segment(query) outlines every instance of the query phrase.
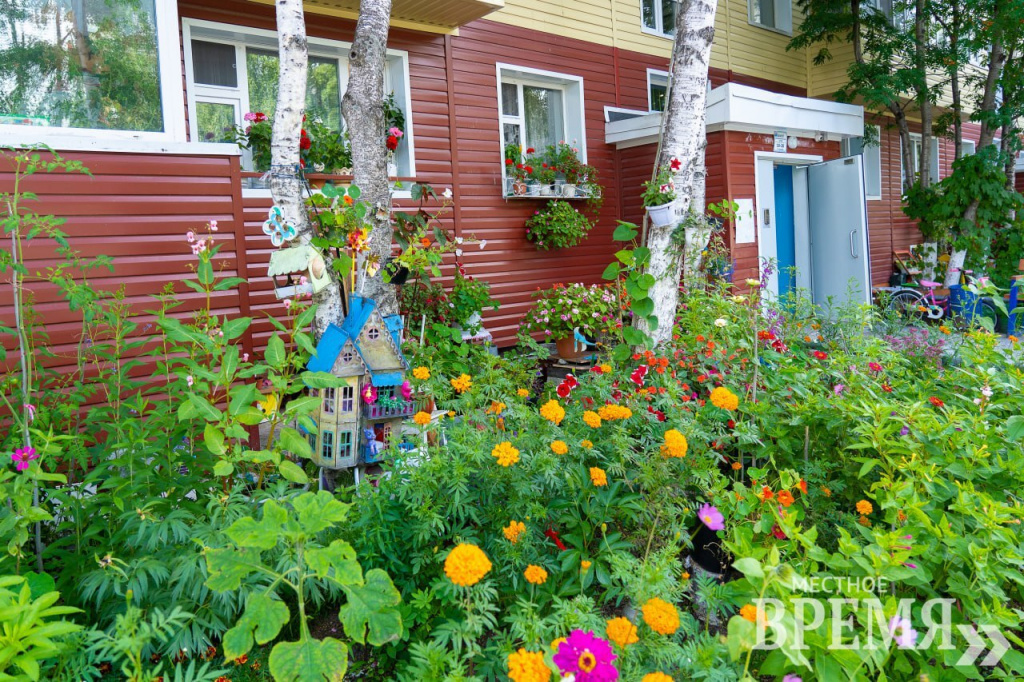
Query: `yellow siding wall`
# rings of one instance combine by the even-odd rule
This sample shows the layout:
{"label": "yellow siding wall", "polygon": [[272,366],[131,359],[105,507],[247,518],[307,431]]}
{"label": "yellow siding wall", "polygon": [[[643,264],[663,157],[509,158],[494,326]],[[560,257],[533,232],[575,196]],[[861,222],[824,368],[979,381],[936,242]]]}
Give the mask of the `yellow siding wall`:
{"label": "yellow siding wall", "polygon": [[[486,18],[525,28],[666,58],[670,56],[672,40],[642,31],[641,0],[505,0],[505,7]],[[711,66],[798,87],[808,87],[808,64],[804,51],[785,51],[790,36],[751,25],[748,20],[748,0],[719,0]],[[793,3],[793,26],[798,26],[803,16]]]}

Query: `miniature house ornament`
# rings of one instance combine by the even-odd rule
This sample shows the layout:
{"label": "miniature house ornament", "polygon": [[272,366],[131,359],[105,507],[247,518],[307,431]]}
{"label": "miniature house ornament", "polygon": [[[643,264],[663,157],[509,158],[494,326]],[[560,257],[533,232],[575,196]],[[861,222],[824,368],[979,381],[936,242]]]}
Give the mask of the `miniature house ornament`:
{"label": "miniature house ornament", "polygon": [[327,287],[331,281],[323,257],[314,247],[307,245],[300,245],[277,250],[271,254],[268,275],[274,279],[276,298],[281,299],[290,298],[317,293]]}
{"label": "miniature house ornament", "polygon": [[415,412],[415,403],[406,397],[403,389],[408,364],[400,348],[403,323],[399,315],[383,316],[372,299],[353,294],[349,299],[349,314],[340,325],[332,324],[325,330],[307,367],[312,372],[326,372],[345,380],[341,387],[322,389],[322,407],[314,419],[318,431],[307,434],[313,450],[313,463],[325,468],[338,469],[377,462],[393,440],[398,438],[403,420]]}

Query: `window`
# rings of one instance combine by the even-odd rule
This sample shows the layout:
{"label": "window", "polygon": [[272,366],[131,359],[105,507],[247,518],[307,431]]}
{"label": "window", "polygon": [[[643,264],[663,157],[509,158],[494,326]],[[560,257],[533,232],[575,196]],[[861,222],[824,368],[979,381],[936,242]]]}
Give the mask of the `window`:
{"label": "window", "polygon": [[[259,112],[273,118],[278,90],[278,38],[275,32],[197,20],[186,19],[182,22],[191,138],[200,142],[227,141],[233,139],[233,127],[244,125],[244,115],[249,112]],[[307,79],[306,116],[319,120],[330,129],[340,131],[344,126],[341,114],[341,100],[347,87],[349,45],[339,42],[312,37],[308,39],[309,62]],[[414,175],[412,125],[409,110],[409,90],[407,56],[404,52],[389,50],[385,72],[385,92],[394,93],[396,103],[406,116],[406,135],[394,156],[400,176]],[[251,168],[251,159],[247,159],[246,166]]]}
{"label": "window", "polygon": [[315,452],[317,445],[317,434],[313,433],[307,433],[307,439],[310,445],[312,451]]}
{"label": "window", "polygon": [[344,386],[342,389],[342,395],[340,409],[341,413],[349,413],[353,411],[354,407],[354,386]]}
{"label": "window", "polygon": [[372,326],[367,330],[366,335],[369,340],[374,341],[380,338],[380,332],[378,328],[374,326]]}
{"label": "window", "polygon": [[965,156],[972,155],[976,153],[976,142],[968,140],[963,140],[961,143],[961,156]]}
{"label": "window", "polygon": [[351,456],[353,447],[352,436],[352,431],[343,431],[338,434],[339,438],[338,453],[339,458],[347,458]]}
{"label": "window", "polygon": [[642,25],[645,32],[650,32],[672,37],[675,29],[675,15],[676,9],[675,0],[641,0]]}
{"label": "window", "polygon": [[354,358],[354,353],[351,351],[344,351],[341,356],[342,363],[345,364],[351,363]]}
{"label": "window", "polygon": [[932,136],[930,143],[931,150],[930,157],[929,175],[931,183],[938,183],[941,179],[940,164],[939,160],[940,152],[939,138]]}
{"label": "window", "polygon": [[324,392],[323,410],[324,414],[335,414],[335,410],[336,388],[326,388]]}
{"label": "window", "polygon": [[875,139],[866,143],[864,137],[847,138],[841,141],[842,157],[862,155],[865,178],[865,191],[867,200],[876,200],[881,199],[881,177],[880,130],[879,126],[870,126],[874,129],[870,136]]}
{"label": "window", "polygon": [[649,111],[654,112],[664,111],[667,94],[669,74],[665,72],[649,69],[647,71]]}
{"label": "window", "polygon": [[[176,3],[139,0],[131,3],[102,0],[80,0],[76,2],[7,2],[0,27],[0,106],[0,137],[10,144],[18,144],[20,139],[30,137],[36,142],[47,140],[47,133],[73,135],[80,141],[88,137],[125,140],[184,141],[178,48]],[[81,130],[95,131],[83,136]]]}
{"label": "window", "polygon": [[748,0],[748,18],[750,23],[765,28],[776,30],[788,34],[792,33],[792,0]]}
{"label": "window", "polygon": [[322,434],[322,449],[321,454],[323,459],[326,460],[332,459],[334,455],[334,432],[325,429]]}
{"label": "window", "polygon": [[876,12],[879,12],[890,18],[892,17],[892,0],[863,0],[861,6],[863,10],[872,10]]}
{"label": "window", "polygon": [[499,104],[503,149],[509,145],[520,145],[524,150],[531,147],[539,152],[548,146],[563,141],[571,142],[578,148],[580,159],[586,163],[586,150],[583,111],[583,80],[578,77],[498,64]]}

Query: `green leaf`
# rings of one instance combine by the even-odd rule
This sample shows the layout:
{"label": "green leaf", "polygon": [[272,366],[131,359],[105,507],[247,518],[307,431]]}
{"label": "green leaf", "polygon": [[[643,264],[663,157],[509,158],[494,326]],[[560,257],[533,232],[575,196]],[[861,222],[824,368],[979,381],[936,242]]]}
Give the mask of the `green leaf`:
{"label": "green leaf", "polygon": [[[186,393],[187,401],[195,407],[198,416],[209,422],[218,421],[222,418],[222,413],[208,401],[204,398],[194,393]],[[179,421],[180,419],[180,410],[179,412]]]}
{"label": "green leaf", "polygon": [[279,335],[275,334],[269,338],[264,355],[265,360],[271,367],[280,368],[284,365],[286,358],[286,354],[284,342]]}
{"label": "green leaf", "polygon": [[339,501],[329,492],[321,490],[315,493],[311,492],[304,493],[295,499],[292,504],[297,514],[299,525],[303,531],[311,535],[317,533],[345,520],[350,506]]}
{"label": "green leaf", "polygon": [[308,439],[295,429],[287,427],[283,427],[278,436],[280,446],[286,451],[303,458],[308,459],[312,456],[312,450]]}
{"label": "green leaf", "polygon": [[230,461],[221,459],[215,464],[213,470],[214,475],[220,477],[226,477],[231,475],[234,470],[234,466]]}
{"label": "green leaf", "polygon": [[650,249],[646,247],[638,247],[632,251],[633,253],[637,267],[644,267],[648,262],[650,258]]}
{"label": "green leaf", "polygon": [[626,222],[620,221],[613,233],[612,237],[614,241],[624,242],[631,241],[637,236],[638,232],[636,225]]}
{"label": "green leaf", "polygon": [[306,414],[310,414],[320,407],[323,399],[319,396],[311,396],[307,395],[296,398],[289,401],[284,413],[288,415]]}
{"label": "green leaf", "polygon": [[637,286],[646,291],[650,289],[654,285],[655,281],[654,276],[649,273],[644,273],[637,278]]}
{"label": "green leaf", "polygon": [[616,262],[611,262],[605,269],[602,274],[602,279],[607,280],[613,280],[617,279],[620,273],[620,265]]}
{"label": "green leaf", "polygon": [[312,639],[306,639],[295,642],[282,642],[275,645],[269,657],[269,667],[275,682],[318,682],[324,680],[331,682],[340,682],[344,679],[348,662],[346,645],[340,641],[332,638],[326,638],[319,641]]}
{"label": "green leaf", "polygon": [[401,599],[389,576],[382,569],[373,569],[366,573],[366,581],[363,585],[351,586],[343,586],[348,599],[347,603],[340,608],[339,617],[348,636],[358,643],[368,642],[374,646],[380,646],[390,641],[398,640],[402,633],[402,622],[400,612],[394,607],[398,605]]}
{"label": "green leaf", "polygon": [[224,547],[226,548],[207,549],[205,553],[209,576],[205,583],[210,589],[220,592],[238,590],[242,580],[255,571],[257,566],[261,565],[259,552],[245,548]]}
{"label": "green leaf", "polygon": [[228,320],[223,324],[221,328],[227,340],[232,340],[242,335],[248,329],[253,319],[249,317],[241,317]]}
{"label": "green leaf", "polygon": [[301,467],[290,460],[286,459],[282,459],[278,466],[278,470],[281,476],[292,482],[302,485],[308,482],[308,478]]}
{"label": "green leaf", "polygon": [[654,307],[653,299],[644,297],[633,302],[632,311],[635,315],[645,318],[653,313]]}
{"label": "green leaf", "polygon": [[646,321],[651,331],[656,331],[658,328],[660,323],[656,315],[652,314],[646,317]]}
{"label": "green leaf", "polygon": [[248,547],[266,550],[272,548],[278,543],[279,537],[287,520],[287,512],[273,500],[268,500],[263,506],[263,519],[258,522],[251,517],[244,517],[234,522],[225,532],[229,538],[241,547]]}
{"label": "green leaf", "polygon": [[1008,440],[1016,442],[1019,441],[1024,433],[1024,416],[1019,415],[1009,416],[1006,425],[1006,436]]}
{"label": "green leaf", "polygon": [[264,644],[274,639],[288,621],[290,616],[288,608],[283,602],[272,598],[268,594],[254,593],[247,598],[244,612],[236,624],[225,633],[223,639],[223,652],[226,659],[231,661],[249,652],[255,640],[255,644]]}
{"label": "green leaf", "polygon": [[633,251],[628,249],[624,249],[615,253],[614,255],[617,260],[627,267],[633,266],[635,262]]}
{"label": "green leaf", "polygon": [[311,305],[301,313],[296,320],[295,323],[297,329],[305,329],[310,326],[314,318],[317,309],[317,305]]}
{"label": "green leaf", "polygon": [[751,557],[745,557],[734,562],[733,566],[745,576],[749,578],[764,578],[764,572],[758,560]]}
{"label": "green leaf", "polygon": [[214,273],[212,264],[209,260],[200,260],[197,270],[198,279],[201,284],[208,286],[214,282]]}
{"label": "green leaf", "polygon": [[335,376],[327,372],[315,372],[305,371],[300,376],[301,380],[308,388],[320,389],[334,387],[338,387],[348,384],[345,378]]}
{"label": "green leaf", "polygon": [[243,413],[247,408],[253,407],[257,399],[257,389],[255,384],[251,383],[246,383],[232,387],[230,395],[229,410],[229,414],[236,417]]}
{"label": "green leaf", "polygon": [[356,585],[364,583],[362,569],[357,559],[355,551],[348,542],[339,539],[333,541],[327,548],[312,548],[307,550],[306,556],[308,565],[316,574],[318,578],[324,579],[333,567],[334,571],[333,578],[342,585]]}

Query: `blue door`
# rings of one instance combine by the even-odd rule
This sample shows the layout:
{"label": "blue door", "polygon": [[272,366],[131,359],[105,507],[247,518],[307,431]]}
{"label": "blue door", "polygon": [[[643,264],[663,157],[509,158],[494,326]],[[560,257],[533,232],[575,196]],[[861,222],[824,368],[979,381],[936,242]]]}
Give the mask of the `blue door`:
{"label": "blue door", "polygon": [[795,289],[795,270],[796,263],[794,209],[794,190],[792,165],[776,165],[774,169],[774,189],[776,224],[776,238],[778,277],[778,294],[781,299]]}

